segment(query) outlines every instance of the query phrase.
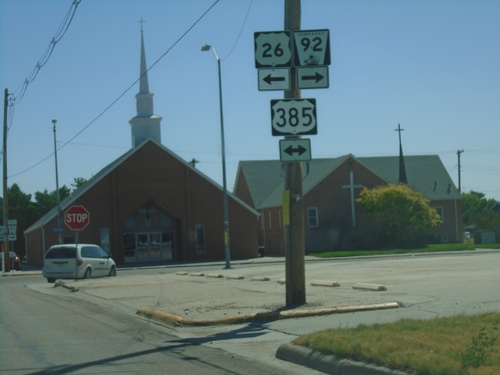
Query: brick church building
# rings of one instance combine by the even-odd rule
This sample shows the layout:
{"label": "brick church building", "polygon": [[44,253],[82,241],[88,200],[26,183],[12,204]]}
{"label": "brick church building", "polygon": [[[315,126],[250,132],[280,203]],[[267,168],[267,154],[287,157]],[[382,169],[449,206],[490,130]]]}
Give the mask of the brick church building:
{"label": "brick church building", "polygon": [[[153,113],[153,95],[149,90],[143,35],[141,30],[140,89],[136,95],[137,115],[130,120],[131,128],[132,148],[96,174],[60,204],[60,210],[54,208],[25,231],[27,261],[34,265],[41,265],[45,253],[49,247],[60,242],[67,243],[95,243],[109,251],[117,263],[221,260],[225,259],[225,247],[223,201],[223,188],[161,144],[160,117]],[[228,193],[228,208],[230,224],[230,252],[232,259],[258,257],[257,229],[258,211],[234,195]],[[82,231],[74,232],[64,225],[64,212],[74,205],[84,206],[90,214],[90,223]]]}

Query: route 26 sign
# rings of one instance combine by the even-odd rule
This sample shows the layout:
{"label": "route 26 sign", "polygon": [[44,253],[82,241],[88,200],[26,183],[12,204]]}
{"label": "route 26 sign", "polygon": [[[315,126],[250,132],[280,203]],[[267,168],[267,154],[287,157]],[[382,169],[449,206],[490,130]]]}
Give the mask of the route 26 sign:
{"label": "route 26 sign", "polygon": [[256,68],[277,67],[290,67],[292,63],[291,34],[290,31],[276,31],[272,32],[254,32],[255,56],[255,64]]}

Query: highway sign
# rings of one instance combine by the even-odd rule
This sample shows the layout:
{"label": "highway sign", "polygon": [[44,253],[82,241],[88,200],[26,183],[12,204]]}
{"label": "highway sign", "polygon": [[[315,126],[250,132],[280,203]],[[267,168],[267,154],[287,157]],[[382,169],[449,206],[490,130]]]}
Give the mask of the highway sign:
{"label": "highway sign", "polygon": [[291,36],[290,31],[277,31],[273,32],[254,32],[255,56],[255,64],[256,68],[273,67],[290,67],[292,63]]}
{"label": "highway sign", "polygon": [[280,147],[280,161],[284,162],[311,161],[311,150],[310,139],[297,138],[299,139],[284,139],[279,141]]}
{"label": "highway sign", "polygon": [[76,231],[80,231],[84,229],[88,225],[90,221],[90,213],[82,206],[76,205],[71,207],[65,212],[64,216],[65,224],[72,230]]}
{"label": "highway sign", "polygon": [[0,241],[4,241],[5,235],[9,234],[8,235],[8,239],[9,241],[13,241],[17,240],[17,219],[9,219],[7,222],[8,226],[0,226]]}
{"label": "highway sign", "polygon": [[281,99],[279,100],[271,100],[271,109],[272,135],[277,136],[286,135],[317,134],[316,109],[316,99]]}
{"label": "highway sign", "polygon": [[269,69],[258,69],[258,85],[260,91],[275,90],[290,90],[290,68],[283,68]]}
{"label": "highway sign", "polygon": [[294,31],[294,51],[295,55],[294,66],[301,66],[330,65],[330,50],[329,29],[324,29],[320,30],[310,30]]}
{"label": "highway sign", "polygon": [[328,66],[318,66],[314,67],[297,67],[297,84],[298,88],[303,89],[328,88],[329,86]]}

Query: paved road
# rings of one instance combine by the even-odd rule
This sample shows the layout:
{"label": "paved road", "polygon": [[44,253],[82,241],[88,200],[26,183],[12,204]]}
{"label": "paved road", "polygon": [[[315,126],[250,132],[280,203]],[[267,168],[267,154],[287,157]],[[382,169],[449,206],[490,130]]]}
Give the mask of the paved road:
{"label": "paved road", "polygon": [[[348,259],[344,260],[308,261],[306,265],[307,293],[307,308],[350,306],[395,302],[400,304],[400,308],[271,321],[261,323],[200,327],[195,326],[171,327],[176,336],[185,338],[272,366],[285,366],[284,362],[275,358],[276,348],[300,335],[333,327],[351,327],[361,324],[383,323],[406,318],[424,319],[465,313],[470,314],[500,310],[500,250],[447,254]],[[34,289],[44,293],[73,294],[79,298],[98,303],[109,308],[132,314],[145,307],[178,315],[190,319],[202,319],[243,315],[252,312],[267,312],[282,309],[285,303],[285,286],[277,282],[285,276],[284,261],[264,258],[248,263],[233,262],[232,269],[215,271],[212,266],[205,274],[203,265],[185,275],[176,274],[182,268],[166,267],[157,268],[155,274],[139,275],[130,271],[121,270],[116,278],[97,279],[65,283],[67,287],[78,288],[77,293],[65,288],[54,288],[48,284],[33,285]],[[385,286],[387,291],[373,291],[352,289],[357,282]],[[337,281],[341,287],[312,287],[311,283],[317,280]],[[288,373],[316,373],[293,365]]]}
{"label": "paved road", "polygon": [[[201,338],[180,338],[170,329],[119,311],[93,303],[78,297],[76,293],[61,293],[57,290],[49,290],[43,294],[33,290],[46,285],[39,275],[22,277],[0,277],[0,372],[7,374],[143,374],[183,374],[204,375],[213,374],[258,375],[267,374],[288,375],[286,368],[271,366],[240,357],[206,344],[208,340]],[[28,283],[32,288],[26,288],[24,283]]]}

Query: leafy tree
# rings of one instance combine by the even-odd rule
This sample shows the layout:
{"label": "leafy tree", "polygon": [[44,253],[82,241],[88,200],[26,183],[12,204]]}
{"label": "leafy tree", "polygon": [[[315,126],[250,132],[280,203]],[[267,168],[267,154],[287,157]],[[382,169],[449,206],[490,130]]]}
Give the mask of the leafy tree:
{"label": "leafy tree", "polygon": [[436,210],[429,206],[430,201],[424,198],[423,194],[415,191],[404,184],[391,184],[379,186],[371,189],[364,188],[356,201],[361,203],[368,217],[384,225],[384,229],[383,238],[387,245],[406,246],[412,245],[415,241],[417,232],[431,228],[440,224],[441,220]]}
{"label": "leafy tree", "polygon": [[74,182],[70,185],[74,188],[73,191],[74,191],[81,187],[81,186],[87,182],[87,179],[80,177],[76,177],[75,179],[74,177]]}
{"label": "leafy tree", "polygon": [[[43,192],[39,191],[35,192],[35,211],[38,218],[44,215],[57,205],[57,191],[55,190],[49,193],[46,188]],[[61,201],[68,197],[71,192],[69,188],[64,185],[59,188],[59,193]]]}
{"label": "leafy tree", "polygon": [[500,204],[500,202],[493,199],[489,199],[485,198],[485,194],[471,190],[469,193],[462,193],[462,220],[465,225],[473,225],[478,229],[491,230],[500,225],[500,214],[497,212],[493,212],[492,209],[496,204]]}
{"label": "leafy tree", "polygon": [[[9,204],[9,219],[17,219],[17,239],[14,245],[14,249],[19,256],[23,256],[25,247],[23,232],[44,215],[57,205],[57,194],[56,190],[49,192],[46,188],[43,192],[37,191],[34,195],[34,202],[31,194],[25,194],[17,184],[13,184],[8,190]],[[71,191],[67,186],[62,186],[59,190],[61,201],[70,196]],[[72,184],[75,190],[88,181],[83,178],[74,178],[74,184]],[[0,216],[3,224],[3,210],[0,210]],[[3,197],[0,197],[0,204],[3,208]]]}

